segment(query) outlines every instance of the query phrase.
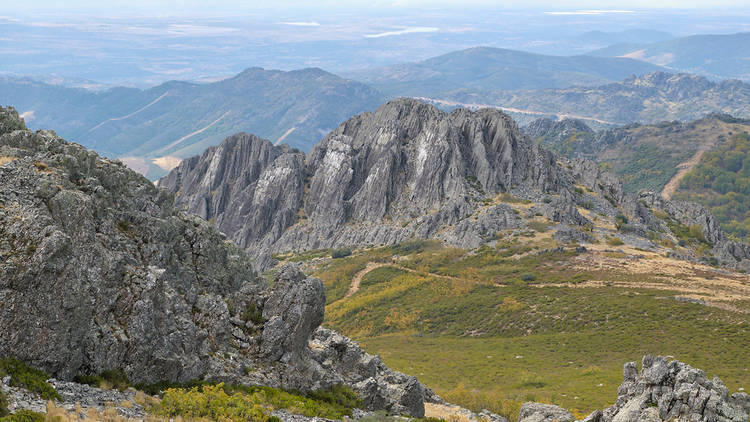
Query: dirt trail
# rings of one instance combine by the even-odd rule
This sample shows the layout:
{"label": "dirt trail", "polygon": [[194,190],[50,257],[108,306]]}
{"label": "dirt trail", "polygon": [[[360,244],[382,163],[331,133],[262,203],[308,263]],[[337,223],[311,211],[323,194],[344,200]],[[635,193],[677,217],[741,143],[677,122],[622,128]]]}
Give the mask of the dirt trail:
{"label": "dirt trail", "polygon": [[182,137],[179,139],[156,151],[156,153],[160,153],[166,151],[182,142],[183,141],[191,137],[201,133],[205,131],[213,126],[223,119],[229,114],[232,113],[230,109],[217,119],[206,126],[191,133]]}
{"label": "dirt trail", "polygon": [[681,163],[676,167],[680,169],[664,187],[661,193],[662,198],[669,200],[679,186],[679,183],[685,175],[698,165],[704,153],[714,145],[703,145],[690,159],[682,163]]}
{"label": "dirt trail", "polygon": [[456,277],[437,274],[428,272],[426,273],[393,263],[368,262],[366,267],[355,274],[351,281],[349,289],[343,298],[338,300],[343,300],[350,297],[359,291],[362,278],[370,272],[376,269],[387,266],[399,269],[411,273],[425,274],[433,277],[454,280],[460,280],[460,278]]}
{"label": "dirt trail", "polygon": [[386,263],[381,263],[369,262],[365,268],[361,270],[352,278],[350,286],[344,298],[348,298],[358,292],[362,278],[368,273],[378,268],[385,266],[391,265]]}
{"label": "dirt trail", "polygon": [[89,130],[89,132],[93,131],[107,123],[113,121],[117,121],[126,119],[135,115],[145,110],[153,105],[162,99],[170,93],[167,91],[147,105],[127,115],[115,118],[111,118],[104,121],[95,126]]}
{"label": "dirt trail", "polygon": [[277,146],[287,138],[290,134],[296,130],[296,127],[291,127],[293,128],[288,129],[285,133],[274,142],[274,146]]}

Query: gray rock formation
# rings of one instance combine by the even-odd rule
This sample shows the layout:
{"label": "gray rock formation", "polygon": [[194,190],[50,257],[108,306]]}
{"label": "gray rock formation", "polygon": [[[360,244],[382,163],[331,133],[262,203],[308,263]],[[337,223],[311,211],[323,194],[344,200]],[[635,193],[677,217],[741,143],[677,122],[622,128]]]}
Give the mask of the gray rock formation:
{"label": "gray rock formation", "polygon": [[644,421],[747,422],[750,411],[750,397],[744,393],[737,393],[730,395],[728,390],[719,378],[708,379],[703,371],[677,361],[669,361],[663,357],[647,356],[643,358],[641,372],[638,372],[635,362],[625,364],[623,370],[624,380],[618,390],[618,398],[616,403],[602,412],[599,418],[590,422],[631,422]]}
{"label": "gray rock formation", "polygon": [[518,422],[573,422],[575,419],[571,413],[564,409],[554,405],[529,402],[522,404],[522,406],[519,413]]}
{"label": "gray rock formation", "polygon": [[[364,396],[370,409],[388,409],[417,416],[423,415],[424,387],[414,378],[390,371],[376,358],[368,357],[355,344],[323,342],[313,353],[308,343],[323,319],[325,293],[320,280],[308,278],[292,266],[280,270],[272,288],[255,274],[246,254],[203,219],[175,209],[171,195],[122,165],[102,158],[80,146],[58,138],[51,132],[27,132],[14,109],[0,109],[0,199],[0,356],[14,356],[65,381],[80,373],[94,374],[113,369],[123,370],[132,382],[185,381],[198,378],[306,390],[346,383]],[[329,366],[321,356],[334,356],[338,343],[347,344],[348,353],[371,363],[348,367],[338,362]]]}
{"label": "gray rock formation", "polygon": [[[176,194],[179,205],[206,218],[216,218],[217,227],[250,252],[262,269],[269,265],[269,253],[366,244],[393,244],[412,238],[437,238],[458,246],[475,248],[502,229],[525,225],[507,204],[491,202],[499,193],[508,192],[539,202],[539,211],[559,222],[579,224],[584,221],[573,206],[572,183],[553,157],[521,134],[512,119],[500,111],[487,109],[476,112],[457,110],[448,114],[416,100],[400,99],[388,103],[373,112],[353,117],[328,135],[305,157],[249,135],[240,135],[228,139],[218,147],[184,162],[158,184]],[[555,195],[555,203],[540,203],[545,194]]]}
{"label": "gray rock formation", "polygon": [[[700,224],[711,241],[718,261],[730,267],[750,267],[749,247],[728,240],[713,217],[701,208],[691,204],[667,202],[645,206],[649,199],[626,194],[619,180],[586,159],[560,160],[520,133],[514,122],[501,111],[487,109],[474,112],[462,109],[446,113],[416,100],[400,99],[385,104],[374,112],[355,116],[325,137],[307,156],[250,135],[238,134],[200,156],[186,160],[158,184],[176,194],[179,206],[215,222],[218,228],[247,250],[261,270],[271,266],[273,253],[338,247],[393,244],[416,238],[435,238],[457,247],[474,248],[494,239],[499,230],[525,227],[526,219],[538,213],[558,223],[556,238],[566,241],[590,242],[591,236],[579,229],[590,222],[577,211],[580,205],[612,218],[623,212],[631,218],[623,236],[631,245],[653,249],[658,246],[646,238],[651,230],[670,235],[670,226],[653,215],[655,210],[667,211],[679,224]],[[561,132],[594,133],[580,122],[541,120],[526,130],[533,135],[556,128]],[[508,192],[533,203],[528,215],[519,215],[499,194]],[[700,260],[697,254],[683,252],[685,259]],[[588,189],[580,194],[575,183]]]}
{"label": "gray rock formation", "polygon": [[[385,409],[391,413],[398,414],[409,413],[413,415],[417,413],[424,415],[424,399],[439,400],[432,391],[420,384],[415,377],[391,370],[385,366],[380,357],[370,355],[363,351],[357,343],[331,330],[319,328],[313,337],[311,343],[314,359],[327,371],[343,375],[341,382],[347,385],[351,385],[359,393],[367,409]],[[416,408],[421,408],[421,412],[413,412]]]}

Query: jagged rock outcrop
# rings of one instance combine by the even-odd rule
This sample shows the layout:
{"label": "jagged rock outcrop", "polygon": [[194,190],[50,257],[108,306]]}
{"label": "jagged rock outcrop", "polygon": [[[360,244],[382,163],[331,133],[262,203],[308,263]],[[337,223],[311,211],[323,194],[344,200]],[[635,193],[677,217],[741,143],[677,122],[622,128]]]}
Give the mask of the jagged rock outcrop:
{"label": "jagged rock outcrop", "polygon": [[715,377],[710,381],[703,371],[677,361],[669,361],[664,357],[645,356],[643,360],[641,370],[639,374],[635,361],[625,364],[623,370],[623,382],[618,389],[618,398],[616,404],[604,410],[594,422],[676,421],[714,422],[747,422],[750,409],[750,397],[744,393],[737,393],[730,395],[728,390],[721,380]]}
{"label": "jagged rock outcrop", "polygon": [[[615,404],[603,410],[596,410],[580,422],[747,422],[750,411],[750,396],[743,392],[730,394],[727,388],[719,378],[708,379],[704,371],[675,360],[670,361],[665,357],[648,355],[643,358],[640,374],[635,362],[626,363],[623,368],[623,382],[618,389],[618,397]],[[574,420],[573,415],[564,409],[554,405],[537,403],[525,403],[520,409],[518,422],[570,422]]]}
{"label": "jagged rock outcrop", "polygon": [[434,393],[419,383],[415,377],[391,370],[385,366],[380,357],[370,355],[363,351],[357,343],[331,330],[319,328],[315,333],[311,341],[313,357],[324,369],[343,376],[342,382],[353,387],[361,396],[366,407],[372,409],[385,409],[392,413],[398,414],[409,413],[414,414],[413,409],[421,408],[421,414],[424,415],[424,402],[425,398],[431,401],[441,401]]}
{"label": "jagged rock outcrop", "polygon": [[[392,372],[373,357],[371,365],[355,366],[340,374],[337,367],[318,362],[317,357],[334,353],[326,344],[313,353],[308,343],[323,319],[325,293],[320,280],[306,277],[294,265],[280,269],[272,287],[255,274],[248,256],[202,218],[175,209],[171,195],[118,162],[106,160],[80,146],[58,138],[53,132],[28,132],[14,110],[0,108],[0,264],[0,356],[14,356],[65,381],[80,373],[94,374],[113,369],[123,370],[132,382],[185,381],[197,378],[307,390],[345,383],[368,398],[367,405],[373,409],[389,409],[417,416],[423,415],[424,388],[415,378]],[[365,355],[355,344],[348,344],[349,354]]]}
{"label": "jagged rock outcrop", "polygon": [[[651,209],[659,209],[665,211],[671,219],[678,222],[684,226],[698,225],[705,240],[711,247],[714,257],[724,264],[741,269],[750,270],[750,245],[730,239],[721,228],[720,224],[711,212],[702,205],[685,201],[671,201],[654,192],[641,192],[637,197],[636,201],[630,203],[637,207],[637,212],[647,224],[660,224],[667,227],[667,223],[654,216]],[[647,211],[643,205],[647,205],[649,209]]]}
{"label": "jagged rock outcrop", "polygon": [[[700,224],[714,247],[714,254],[720,263],[732,267],[750,266],[747,246],[726,240],[715,220],[691,205],[670,202],[647,209],[644,199],[626,193],[619,179],[585,158],[559,159],[522,134],[511,119],[501,111],[486,109],[473,112],[461,108],[448,114],[415,99],[396,99],[371,112],[355,116],[328,134],[307,156],[247,134],[235,135],[200,156],[186,160],[158,184],[176,194],[179,206],[215,222],[217,227],[250,253],[258,268],[265,269],[273,264],[272,254],[334,247],[396,244],[414,238],[435,238],[457,247],[474,248],[494,239],[501,230],[523,228],[534,215],[541,215],[559,224],[555,237],[561,241],[592,242],[591,235],[579,229],[592,223],[578,212],[580,206],[612,218],[624,212],[629,218],[625,235],[636,247],[658,248],[648,237],[650,231],[671,234],[668,224],[654,216],[654,210],[665,210],[683,225]],[[595,135],[585,124],[574,120],[541,120],[525,130],[530,134],[561,133]],[[532,203],[526,215],[504,202],[500,194],[508,192]],[[686,259],[700,260],[698,254],[681,252]],[[577,184],[587,188],[583,194]]]}
{"label": "jagged rock outcrop", "polygon": [[[502,229],[519,227],[524,224],[507,204],[491,203],[498,193],[511,192],[523,198],[535,199],[541,213],[559,222],[579,224],[584,221],[573,206],[572,183],[553,157],[521,134],[512,119],[500,111],[487,109],[474,112],[462,109],[447,114],[417,100],[399,99],[386,104],[373,112],[353,117],[328,135],[305,157],[249,135],[233,137],[202,155],[185,161],[158,184],[177,194],[177,201],[188,210],[216,220],[217,227],[248,250],[262,269],[269,263],[269,253],[350,245],[393,244],[412,238],[437,238],[458,246],[475,247]],[[542,196],[555,195],[554,202],[541,203]]]}

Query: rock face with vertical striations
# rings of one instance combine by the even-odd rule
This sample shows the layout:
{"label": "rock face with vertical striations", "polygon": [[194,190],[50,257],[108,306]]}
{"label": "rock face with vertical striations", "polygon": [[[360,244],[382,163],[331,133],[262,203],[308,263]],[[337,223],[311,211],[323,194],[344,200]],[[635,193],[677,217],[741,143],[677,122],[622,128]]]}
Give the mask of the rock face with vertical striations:
{"label": "rock face with vertical striations", "polygon": [[[338,353],[332,342],[319,342],[314,351],[309,346],[323,319],[325,292],[320,280],[307,277],[292,265],[279,270],[272,287],[255,273],[248,256],[205,220],[174,208],[172,196],[118,162],[106,160],[80,146],[58,138],[53,132],[29,132],[13,109],[0,109],[0,328],[0,356],[11,356],[43,369],[58,379],[69,380],[78,374],[97,374],[107,370],[123,370],[132,382],[182,381],[201,379],[263,385],[307,391],[344,383],[359,393],[371,410],[383,409],[422,417],[425,389],[415,378],[391,371],[377,359],[365,354],[356,344],[337,335],[356,359],[350,366],[329,365],[324,357]],[[275,149],[253,150],[259,160],[273,161]],[[207,172],[234,171],[231,166],[208,167]]]}
{"label": "rock face with vertical striations", "polygon": [[[208,149],[203,155],[187,159],[158,184],[176,195],[178,205],[216,223],[216,227],[248,251],[261,271],[271,267],[274,253],[352,246],[389,245],[412,239],[437,239],[457,247],[474,248],[496,239],[499,231],[524,229],[535,216],[543,216],[555,224],[558,240],[586,242],[592,239],[582,228],[593,224],[578,211],[586,207],[612,219],[623,212],[628,215],[627,235],[635,236],[638,248],[654,244],[646,238],[651,230],[671,236],[669,224],[653,216],[656,210],[665,211],[676,224],[700,225],[722,265],[750,267],[750,248],[727,239],[710,216],[692,205],[652,200],[626,193],[618,179],[584,158],[563,161],[520,132],[513,120],[499,110],[484,109],[474,112],[462,109],[447,113],[416,100],[399,98],[375,110],[351,118],[321,140],[306,156],[245,133],[230,137],[217,147]],[[558,124],[566,132],[586,131],[586,126],[574,121],[539,121],[539,134]],[[701,260],[702,253],[681,252],[686,259]],[[511,203],[527,202],[522,212]]]}
{"label": "rock face with vertical striations", "polygon": [[[178,202],[188,210],[216,220],[217,226],[249,251],[264,268],[270,253],[351,245],[392,244],[412,238],[437,238],[458,246],[475,247],[502,229],[521,226],[522,222],[505,203],[493,203],[488,199],[504,192],[513,192],[519,196],[539,199],[546,194],[558,195],[560,203],[572,203],[572,181],[557,165],[553,156],[536,145],[519,132],[514,122],[504,113],[494,110],[444,112],[416,100],[400,99],[385,104],[373,112],[353,117],[324,138],[306,157],[248,135],[233,137],[199,157],[188,159],[159,182],[159,186],[176,193]],[[582,220],[573,207],[558,207],[559,203],[541,205],[545,214],[554,215],[559,221],[574,222]],[[244,163],[244,168],[236,169],[234,163]]]}

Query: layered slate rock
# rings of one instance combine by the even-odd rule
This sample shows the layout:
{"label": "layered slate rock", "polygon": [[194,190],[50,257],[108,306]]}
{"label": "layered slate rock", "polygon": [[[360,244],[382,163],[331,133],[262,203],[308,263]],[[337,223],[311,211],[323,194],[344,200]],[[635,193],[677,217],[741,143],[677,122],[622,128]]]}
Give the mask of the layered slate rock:
{"label": "layered slate rock", "polygon": [[[398,243],[411,238],[437,238],[461,247],[477,247],[500,230],[522,226],[523,222],[508,205],[487,202],[502,191],[537,199],[541,213],[563,222],[582,223],[583,219],[573,207],[572,182],[556,163],[555,158],[522,135],[510,117],[497,110],[443,112],[417,100],[399,99],[383,105],[374,112],[353,117],[325,137],[306,157],[250,135],[238,135],[194,158],[186,160],[158,184],[176,194],[178,203],[188,210],[216,221],[217,227],[249,251],[261,267],[266,267],[270,253],[353,245]],[[556,194],[556,203],[540,203],[544,194]]]}
{"label": "layered slate rock", "polygon": [[[201,379],[263,385],[307,391],[344,383],[360,393],[371,410],[383,409],[423,416],[425,389],[415,378],[393,372],[381,363],[348,367],[327,365],[322,357],[337,353],[328,342],[312,351],[308,343],[324,318],[325,291],[320,280],[306,277],[295,266],[281,268],[272,287],[255,273],[248,256],[208,222],[173,206],[173,197],[117,161],[109,161],[84,148],[60,139],[52,132],[29,132],[13,109],[0,109],[0,304],[0,356],[12,356],[43,369],[58,379],[69,380],[78,374],[96,374],[108,370],[123,370],[133,383]],[[368,359],[355,343],[348,344],[349,353]]]}
{"label": "layered slate rock", "polygon": [[[619,214],[627,215],[629,222],[621,234],[633,246],[655,250],[660,247],[647,237],[652,230],[678,240],[668,224],[700,225],[716,257],[722,265],[750,269],[750,248],[729,240],[706,210],[692,204],[664,201],[626,194],[619,180],[586,159],[563,160],[551,154],[520,132],[513,120],[501,111],[486,109],[474,112],[462,109],[447,113],[413,99],[398,99],[385,104],[373,112],[352,117],[323,139],[306,155],[245,133],[234,136],[199,156],[186,160],[158,184],[176,195],[178,205],[216,223],[216,227],[248,251],[261,271],[273,266],[273,254],[347,246],[390,245],[413,239],[438,239],[457,247],[474,248],[497,239],[498,231],[524,229],[535,216],[543,216],[555,223],[555,237],[564,243],[593,241],[591,233],[583,228],[594,225],[578,211],[586,207],[613,220]],[[535,133],[549,133],[551,126],[567,133],[587,130],[584,124],[574,121],[538,121]],[[683,259],[710,262],[705,254],[689,250],[678,252]],[[529,204],[522,213],[503,198],[506,193]],[[655,217],[655,211],[666,212],[671,220],[665,221]]]}

